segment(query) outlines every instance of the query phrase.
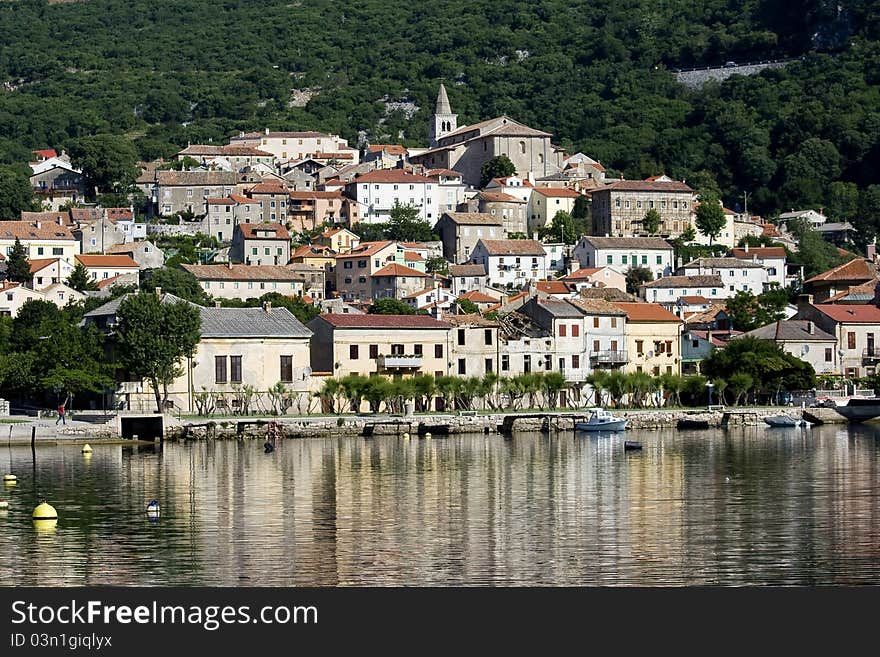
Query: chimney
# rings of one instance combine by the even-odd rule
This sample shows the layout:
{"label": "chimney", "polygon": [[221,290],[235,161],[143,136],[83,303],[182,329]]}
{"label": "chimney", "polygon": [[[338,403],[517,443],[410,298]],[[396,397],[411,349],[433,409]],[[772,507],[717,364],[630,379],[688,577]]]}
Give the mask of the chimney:
{"label": "chimney", "polygon": [[802,294],[797,296],[797,306],[799,311],[807,306],[812,305],[814,300],[813,295],[807,294]]}
{"label": "chimney", "polygon": [[270,314],[272,309],[272,304],[270,301],[266,301],[265,303],[264,301],[264,309],[267,314]]}
{"label": "chimney", "polygon": [[747,254],[749,251],[749,245],[747,241],[744,246],[744,250]]}
{"label": "chimney", "polygon": [[37,230],[40,230],[41,228],[41,222],[40,220],[36,220],[35,222],[35,226]]}
{"label": "chimney", "polygon": [[814,326],[813,322],[808,320],[807,323],[807,333],[812,335],[813,333],[814,335]]}
{"label": "chimney", "polygon": [[233,264],[231,260],[227,260],[227,265],[229,270],[232,270],[233,268]]}
{"label": "chimney", "polygon": [[217,308],[221,308],[221,301],[219,300],[215,300],[214,303],[214,307]]}
{"label": "chimney", "polygon": [[877,260],[877,247],[875,243],[867,244],[866,251],[867,259],[873,262]]}
{"label": "chimney", "polygon": [[162,288],[160,287],[155,287],[155,293],[157,297],[161,298],[162,294]]}
{"label": "chimney", "polygon": [[267,126],[265,129],[265,135],[268,135],[269,133],[269,129]]}

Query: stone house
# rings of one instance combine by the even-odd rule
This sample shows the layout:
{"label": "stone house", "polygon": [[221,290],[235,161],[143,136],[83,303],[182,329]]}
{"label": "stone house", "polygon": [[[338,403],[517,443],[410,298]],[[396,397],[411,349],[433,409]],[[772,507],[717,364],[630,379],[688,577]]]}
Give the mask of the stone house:
{"label": "stone house", "polygon": [[675,238],[695,223],[694,206],[696,199],[696,192],[683,182],[656,179],[643,181],[619,180],[593,190],[591,194],[591,208],[594,234],[621,237],[646,235],[641,223],[648,210],[656,209],[662,218],[658,233],[666,237]]}
{"label": "stone house", "polygon": [[287,230],[283,225],[270,223],[260,224],[240,224],[235,227],[229,257],[234,262],[242,262],[249,265],[283,265],[288,263],[290,259],[290,236]]}

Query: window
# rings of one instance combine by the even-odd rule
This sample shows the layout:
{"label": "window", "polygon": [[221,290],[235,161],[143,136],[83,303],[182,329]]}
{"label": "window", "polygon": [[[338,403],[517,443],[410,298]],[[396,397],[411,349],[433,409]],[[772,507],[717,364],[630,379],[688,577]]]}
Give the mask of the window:
{"label": "window", "polygon": [[465,345],[465,329],[458,329],[457,334],[457,344],[461,346]]}
{"label": "window", "polygon": [[485,329],[484,334],[484,339],[485,345],[492,345],[493,341],[492,329]]}
{"label": "window", "polygon": [[441,344],[435,344],[434,349],[435,358],[443,358],[443,345]]}
{"label": "window", "polygon": [[394,356],[403,356],[405,352],[403,344],[391,344],[391,354]]}
{"label": "window", "polygon": [[54,255],[60,256],[63,255],[63,248],[59,247],[53,247],[52,252],[53,256]]}
{"label": "window", "polygon": [[657,265],[661,265],[662,263],[662,257],[661,255],[657,255],[656,258],[656,263]]}
{"label": "window", "polygon": [[358,263],[358,268],[366,268],[367,266],[367,261],[365,260],[359,260]]}
{"label": "window", "polygon": [[353,263],[350,261],[344,261],[343,267],[345,268],[343,269],[352,269],[353,267]]}
{"label": "window", "polygon": [[855,332],[847,332],[848,348],[851,349],[856,349],[856,336]]}
{"label": "window", "polygon": [[600,324],[600,318],[598,317],[594,317],[593,320],[593,327],[595,328],[599,328]]}
{"label": "window", "polygon": [[484,371],[487,373],[491,373],[493,370],[493,361],[491,358],[488,358],[484,359]]}
{"label": "window", "polygon": [[359,357],[359,353],[358,345],[349,345],[349,358],[352,360],[357,360]]}
{"label": "window", "polygon": [[831,348],[826,348],[825,351],[825,362],[832,362],[833,358],[833,349]]}
{"label": "window", "polygon": [[648,256],[646,255],[642,255],[641,258],[641,264],[643,265],[647,265],[648,260]]}
{"label": "window", "polygon": [[230,356],[230,383],[242,383],[242,356],[238,355],[236,356]]}
{"label": "window", "polygon": [[672,354],[672,341],[666,341],[665,346],[665,353],[670,354]]}
{"label": "window", "polygon": [[509,355],[504,353],[501,357],[501,370],[504,371],[509,371]]}
{"label": "window", "polygon": [[559,337],[566,337],[566,325],[560,323],[559,328]]}
{"label": "window", "polygon": [[643,355],[644,351],[644,346],[643,348],[644,341],[642,340],[636,340],[636,349],[637,353],[639,356]]}
{"label": "window", "polygon": [[616,328],[617,326],[617,319],[616,317],[612,317],[610,320],[611,329],[612,328]]}
{"label": "window", "polygon": [[523,373],[531,373],[531,355],[523,355]]}
{"label": "window", "polygon": [[621,264],[628,264],[628,256],[626,255],[622,255],[621,258]]}
{"label": "window", "polygon": [[552,357],[550,354],[546,354],[544,358],[544,362],[545,370],[548,371],[552,370]]}
{"label": "window", "polygon": [[415,344],[413,348],[413,352],[415,356],[420,357],[424,356],[423,355],[423,345],[421,344]]}
{"label": "window", "polygon": [[615,353],[618,349],[618,343],[615,339],[610,342],[610,347],[611,351],[615,351]]}
{"label": "window", "polygon": [[573,326],[572,324],[572,329],[571,333],[572,337],[579,337],[579,325],[575,324]]}
{"label": "window", "polygon": [[369,358],[372,359],[376,359],[378,356],[378,345],[374,344],[370,344],[372,345],[369,345]]}
{"label": "window", "polygon": [[465,375],[466,373],[466,359],[462,358],[458,358],[458,374],[461,375]]}
{"label": "window", "polygon": [[607,264],[613,264],[613,257],[612,255],[608,255],[607,258]]}
{"label": "window", "polygon": [[253,247],[252,250],[252,255],[258,255],[258,249],[257,247]]}
{"label": "window", "polygon": [[226,356],[215,356],[215,384],[225,384],[227,381],[227,377]]}
{"label": "window", "polygon": [[691,341],[692,343],[692,348],[696,349],[699,345],[699,341],[696,339],[695,339]]}

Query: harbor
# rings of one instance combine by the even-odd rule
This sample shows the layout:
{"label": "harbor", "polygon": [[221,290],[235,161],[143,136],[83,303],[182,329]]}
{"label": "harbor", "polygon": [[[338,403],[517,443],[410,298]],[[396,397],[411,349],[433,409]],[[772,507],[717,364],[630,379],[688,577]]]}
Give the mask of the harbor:
{"label": "harbor", "polygon": [[[17,473],[17,483],[1,490],[9,508],[0,510],[0,548],[7,557],[0,566],[0,579],[35,586],[129,585],[147,582],[157,585],[285,586],[574,585],[757,585],[875,584],[880,574],[877,462],[880,457],[880,428],[873,424],[833,424],[799,428],[774,428],[762,423],[704,430],[628,428],[625,432],[592,434],[565,430],[419,435],[336,436],[279,441],[275,450],[265,454],[260,440],[190,440],[119,444],[93,442],[87,455],[79,442],[37,443],[35,456],[28,444],[12,444],[0,451],[2,468]],[[30,516],[42,498],[57,511],[57,524],[41,530]],[[153,499],[162,515],[144,512]],[[638,441],[643,449],[625,450],[626,441]]]}

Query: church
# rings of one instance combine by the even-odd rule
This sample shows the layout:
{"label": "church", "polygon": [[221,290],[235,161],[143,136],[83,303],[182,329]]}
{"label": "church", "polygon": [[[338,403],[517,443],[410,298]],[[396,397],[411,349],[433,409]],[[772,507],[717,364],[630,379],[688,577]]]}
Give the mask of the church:
{"label": "church", "polygon": [[430,136],[430,149],[412,157],[411,161],[431,169],[451,169],[461,173],[466,184],[479,186],[482,164],[498,155],[507,155],[513,163],[519,176],[537,178],[553,175],[561,170],[565,152],[551,143],[552,135],[529,127],[506,116],[502,116],[459,128],[457,124],[457,114],[453,114],[445,87],[441,83],[432,122],[429,126]]}

